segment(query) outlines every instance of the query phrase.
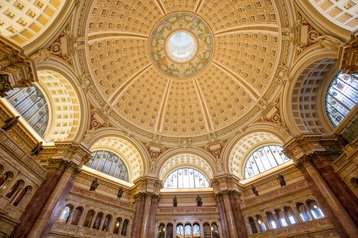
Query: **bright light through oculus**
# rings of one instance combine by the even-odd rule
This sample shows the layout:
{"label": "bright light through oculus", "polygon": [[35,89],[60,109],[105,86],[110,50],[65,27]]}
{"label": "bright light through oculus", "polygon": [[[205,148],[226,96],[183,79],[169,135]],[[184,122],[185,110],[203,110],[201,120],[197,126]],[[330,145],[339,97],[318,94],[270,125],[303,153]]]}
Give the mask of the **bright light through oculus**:
{"label": "bright light through oculus", "polygon": [[194,55],[196,51],[196,43],[193,37],[189,33],[181,31],[178,31],[170,36],[169,40],[167,42],[167,51],[170,57],[174,60],[180,62],[184,62],[190,60]]}

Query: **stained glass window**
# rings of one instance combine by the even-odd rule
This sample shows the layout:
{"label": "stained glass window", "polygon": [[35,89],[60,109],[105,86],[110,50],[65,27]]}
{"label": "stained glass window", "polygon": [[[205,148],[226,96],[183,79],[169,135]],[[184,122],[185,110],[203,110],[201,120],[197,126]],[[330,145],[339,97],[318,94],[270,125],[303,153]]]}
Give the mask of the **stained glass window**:
{"label": "stained glass window", "polygon": [[177,189],[177,188],[181,189],[198,188],[208,188],[209,186],[209,181],[205,175],[201,172],[198,170],[191,168],[179,168],[169,173],[169,174],[166,178],[164,184],[164,188]]}
{"label": "stained glass window", "polygon": [[48,106],[46,101],[43,95],[40,91],[36,86],[32,86],[25,88],[16,88],[8,92],[7,93],[6,99],[15,107],[18,112],[29,124],[40,136],[43,136],[46,130],[48,123]]}
{"label": "stained glass window", "polygon": [[104,173],[120,179],[123,180],[128,181],[129,179],[128,170],[125,164],[121,158],[117,155],[109,151],[101,150],[99,150],[92,153],[92,158],[86,165],[89,167]]}
{"label": "stained glass window", "polygon": [[253,177],[259,174],[278,166],[287,162],[291,160],[283,154],[282,151],[282,147],[277,145],[268,145],[259,148],[254,151],[248,158],[245,165],[245,171],[244,169],[245,178],[248,178]]}
{"label": "stained glass window", "polygon": [[338,73],[332,81],[328,89],[326,96],[326,108],[327,114],[330,120],[335,127],[339,125],[340,123],[355,106],[358,101],[358,74],[352,74],[350,75],[342,73]]}

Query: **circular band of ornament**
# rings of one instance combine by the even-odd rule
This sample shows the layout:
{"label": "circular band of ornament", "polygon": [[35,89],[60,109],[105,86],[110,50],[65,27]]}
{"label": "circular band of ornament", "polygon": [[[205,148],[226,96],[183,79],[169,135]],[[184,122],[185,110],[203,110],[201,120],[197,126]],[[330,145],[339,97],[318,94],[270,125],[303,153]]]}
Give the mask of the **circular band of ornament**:
{"label": "circular band of ornament", "polygon": [[187,78],[196,75],[204,69],[212,59],[214,52],[214,37],[209,25],[198,16],[192,13],[186,12],[177,12],[166,16],[160,20],[154,28],[150,36],[149,43],[149,53],[154,65],[162,72],[170,77],[181,78]]}

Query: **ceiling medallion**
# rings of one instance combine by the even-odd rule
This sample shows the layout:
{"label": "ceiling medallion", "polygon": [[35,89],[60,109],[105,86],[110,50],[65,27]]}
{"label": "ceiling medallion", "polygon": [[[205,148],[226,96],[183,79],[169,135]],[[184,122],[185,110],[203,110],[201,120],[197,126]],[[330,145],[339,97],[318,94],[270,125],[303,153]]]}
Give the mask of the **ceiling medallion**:
{"label": "ceiling medallion", "polygon": [[193,13],[183,12],[178,12],[166,16],[160,20],[151,33],[149,41],[149,52],[154,65],[162,72],[171,77],[182,78],[192,77],[202,71],[212,59],[214,51],[214,37],[210,28],[202,19]]}

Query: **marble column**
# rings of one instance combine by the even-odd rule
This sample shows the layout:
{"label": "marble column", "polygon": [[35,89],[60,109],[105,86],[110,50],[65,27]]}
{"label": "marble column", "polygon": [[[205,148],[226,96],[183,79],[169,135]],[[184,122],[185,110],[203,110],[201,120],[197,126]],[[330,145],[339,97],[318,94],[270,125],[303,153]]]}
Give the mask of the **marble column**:
{"label": "marble column", "polygon": [[227,230],[228,226],[227,225],[225,212],[223,202],[222,196],[219,192],[219,194],[216,194],[215,197],[217,203],[217,207],[219,211],[220,217],[220,221],[222,229],[222,236],[225,238],[229,238],[228,229]]}
{"label": "marble column", "polygon": [[76,170],[77,166],[71,164],[67,164],[66,168],[56,186],[52,192],[35,223],[30,232],[28,236],[29,238],[33,238],[46,237],[49,229],[60,212],[62,206],[58,203],[63,200],[69,189],[69,185],[72,185],[74,174]]}
{"label": "marble column", "polygon": [[331,161],[327,158],[327,159],[322,158],[322,156],[318,156],[318,158],[313,161],[314,166],[315,166],[332,191],[339,200],[347,212],[352,218],[356,225],[358,225],[358,199],[350,189],[345,182],[341,180],[341,179],[334,171],[331,165]]}
{"label": "marble column", "polygon": [[136,203],[136,210],[133,222],[133,227],[131,233],[131,237],[134,238],[140,238],[141,227],[142,223],[143,214],[145,198],[145,193],[139,193],[135,195]]}
{"label": "marble column", "polygon": [[145,198],[145,203],[143,213],[143,217],[141,229],[141,235],[147,236],[149,229],[149,219],[151,207],[152,201],[152,194],[148,193],[146,193]]}
{"label": "marble column", "polygon": [[156,226],[155,221],[156,216],[159,200],[159,196],[157,195],[153,195],[152,197],[152,201],[150,210],[149,219],[149,223],[147,228],[148,230],[148,237],[154,237],[154,234],[157,229],[156,230],[155,224]]}
{"label": "marble column", "polygon": [[230,203],[229,193],[226,191],[222,193],[223,201],[225,210],[227,225],[229,233],[229,237],[232,238],[238,238],[238,235],[236,229],[235,220],[232,212],[231,201]]}
{"label": "marble column", "polygon": [[334,194],[330,188],[312,163],[308,160],[303,160],[302,165],[305,169],[315,185],[320,192],[327,203],[332,210],[334,214],[341,224],[349,237],[355,237],[358,233],[358,229],[356,225],[344,208],[338,198]]}
{"label": "marble column", "polygon": [[229,194],[230,199],[233,213],[237,230],[238,234],[240,238],[247,238],[247,232],[245,222],[241,212],[239,192],[235,191],[230,191]]}

